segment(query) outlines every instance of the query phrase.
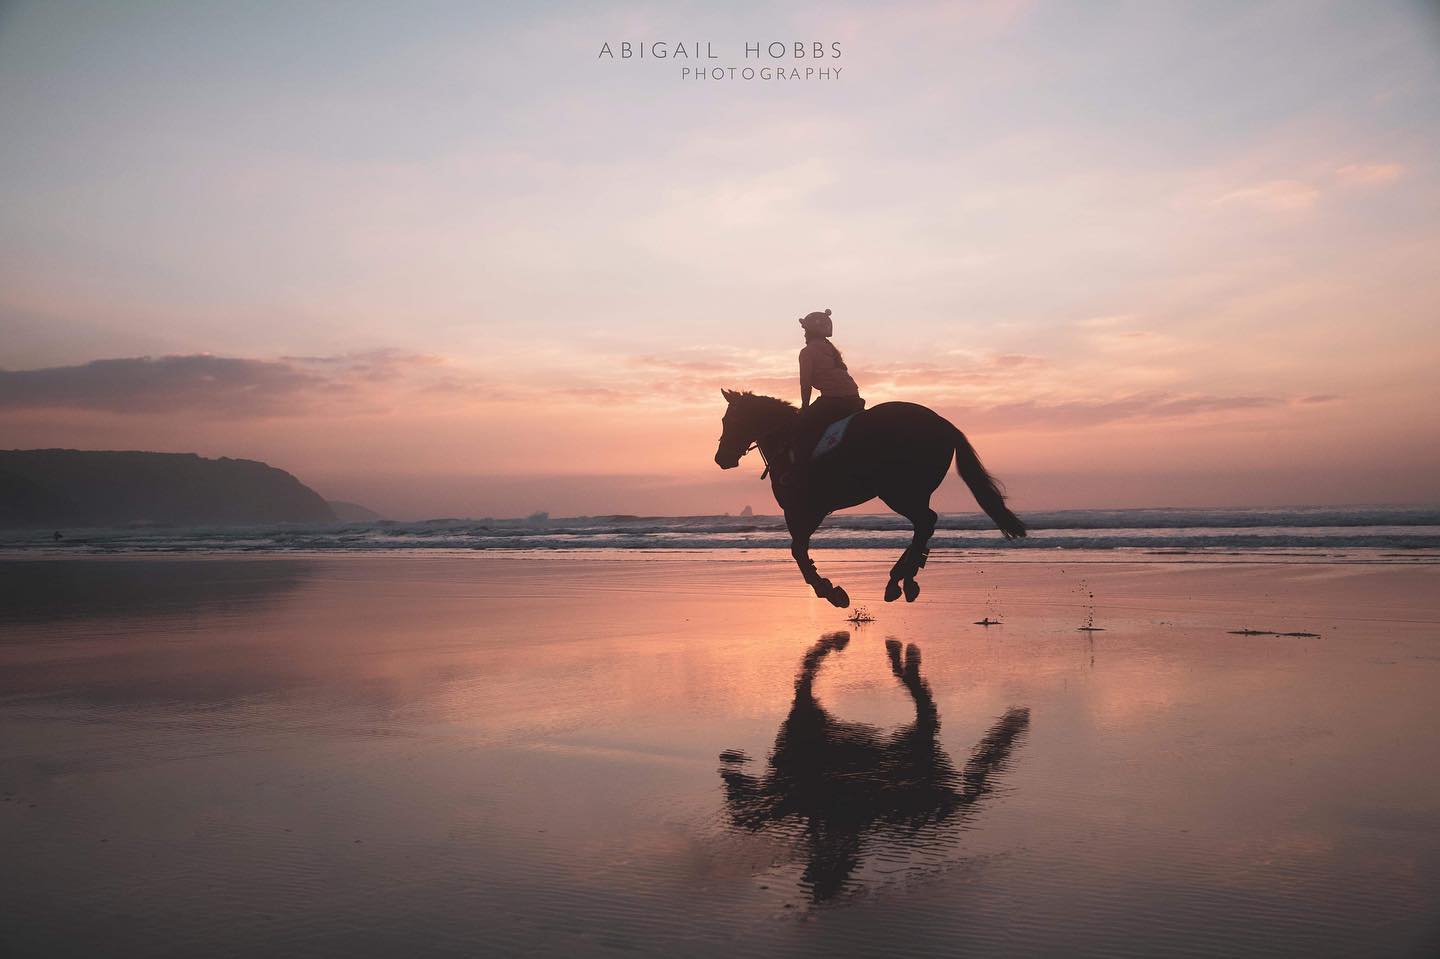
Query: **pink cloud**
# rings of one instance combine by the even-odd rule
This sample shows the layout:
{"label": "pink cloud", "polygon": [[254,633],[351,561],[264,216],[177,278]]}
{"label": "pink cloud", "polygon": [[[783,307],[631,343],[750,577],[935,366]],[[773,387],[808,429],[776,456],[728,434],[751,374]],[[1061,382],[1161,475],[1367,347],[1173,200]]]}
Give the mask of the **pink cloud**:
{"label": "pink cloud", "polygon": [[1108,398],[1090,398],[1039,400],[975,407],[965,411],[963,417],[965,424],[995,430],[1047,430],[1083,428],[1121,421],[1145,421],[1195,418],[1240,411],[1262,410],[1284,406],[1284,398],[1265,396],[1236,396],[1151,392]]}
{"label": "pink cloud", "polygon": [[1335,169],[1335,179],[1344,186],[1374,186],[1393,182],[1402,176],[1404,168],[1401,164],[1393,162],[1384,162],[1380,163],[1371,163],[1349,164]]}
{"label": "pink cloud", "polygon": [[1301,181],[1288,179],[1267,181],[1256,185],[1232,191],[1221,196],[1215,202],[1222,205],[1237,203],[1259,209],[1278,212],[1298,212],[1311,209],[1319,199],[1320,191],[1313,186]]}

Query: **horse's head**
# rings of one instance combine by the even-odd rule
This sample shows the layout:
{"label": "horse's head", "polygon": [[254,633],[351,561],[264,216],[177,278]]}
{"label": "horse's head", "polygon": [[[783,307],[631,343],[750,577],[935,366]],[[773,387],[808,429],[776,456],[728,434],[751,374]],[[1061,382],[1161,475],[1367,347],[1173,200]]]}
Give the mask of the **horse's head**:
{"label": "horse's head", "polygon": [[744,403],[740,402],[741,396],[738,392],[722,388],[722,395],[727,403],[727,409],[722,419],[722,433],[715,457],[715,462],[723,469],[731,469],[737,467],[742,456],[746,453],[756,437],[750,429]]}
{"label": "horse's head", "polygon": [[723,470],[737,467],[741,459],[758,440],[781,427],[795,412],[794,407],[782,400],[722,388],[722,395],[727,403],[727,410],[722,419],[722,433],[714,460]]}

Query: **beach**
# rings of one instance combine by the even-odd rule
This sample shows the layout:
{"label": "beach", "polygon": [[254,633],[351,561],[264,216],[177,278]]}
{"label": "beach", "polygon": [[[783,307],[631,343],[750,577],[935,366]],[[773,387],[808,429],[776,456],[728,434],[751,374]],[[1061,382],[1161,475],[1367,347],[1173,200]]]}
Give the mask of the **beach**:
{"label": "beach", "polygon": [[880,602],[891,554],[862,549],[816,552],[821,571],[849,589],[855,605],[842,611],[813,598],[782,550],[683,551],[27,557],[0,560],[0,772],[0,954],[11,955],[873,955],[1435,955],[1440,948],[1440,565],[1428,562],[1154,559],[1125,555],[932,555],[916,604]]}

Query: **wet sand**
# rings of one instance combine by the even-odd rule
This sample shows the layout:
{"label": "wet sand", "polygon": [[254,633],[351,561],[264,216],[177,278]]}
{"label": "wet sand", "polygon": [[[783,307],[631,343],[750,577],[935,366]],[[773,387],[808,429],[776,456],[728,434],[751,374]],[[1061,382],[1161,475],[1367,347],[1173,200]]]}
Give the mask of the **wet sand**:
{"label": "wet sand", "polygon": [[[1440,566],[1363,564],[962,563],[933,558],[916,605],[879,602],[889,557],[829,554],[820,565],[877,618],[862,627],[808,596],[787,559],[690,555],[53,560],[0,565],[0,955],[1137,955],[1437,955],[1440,938]],[[1319,633],[1317,637],[1232,634],[1241,629]]]}

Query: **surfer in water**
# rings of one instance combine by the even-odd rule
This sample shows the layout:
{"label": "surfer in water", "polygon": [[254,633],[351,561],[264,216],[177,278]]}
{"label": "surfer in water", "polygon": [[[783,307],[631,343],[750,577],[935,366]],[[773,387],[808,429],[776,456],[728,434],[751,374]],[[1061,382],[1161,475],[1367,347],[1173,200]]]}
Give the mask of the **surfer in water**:
{"label": "surfer in water", "polygon": [[[864,408],[865,404],[839,350],[829,338],[833,333],[831,310],[810,312],[798,321],[805,333],[806,344],[799,354],[799,368],[801,407],[796,421],[789,466],[780,481],[783,485],[798,488],[806,483],[811,454],[820,437],[829,425]],[[817,390],[821,395],[812,402],[812,392]]]}

